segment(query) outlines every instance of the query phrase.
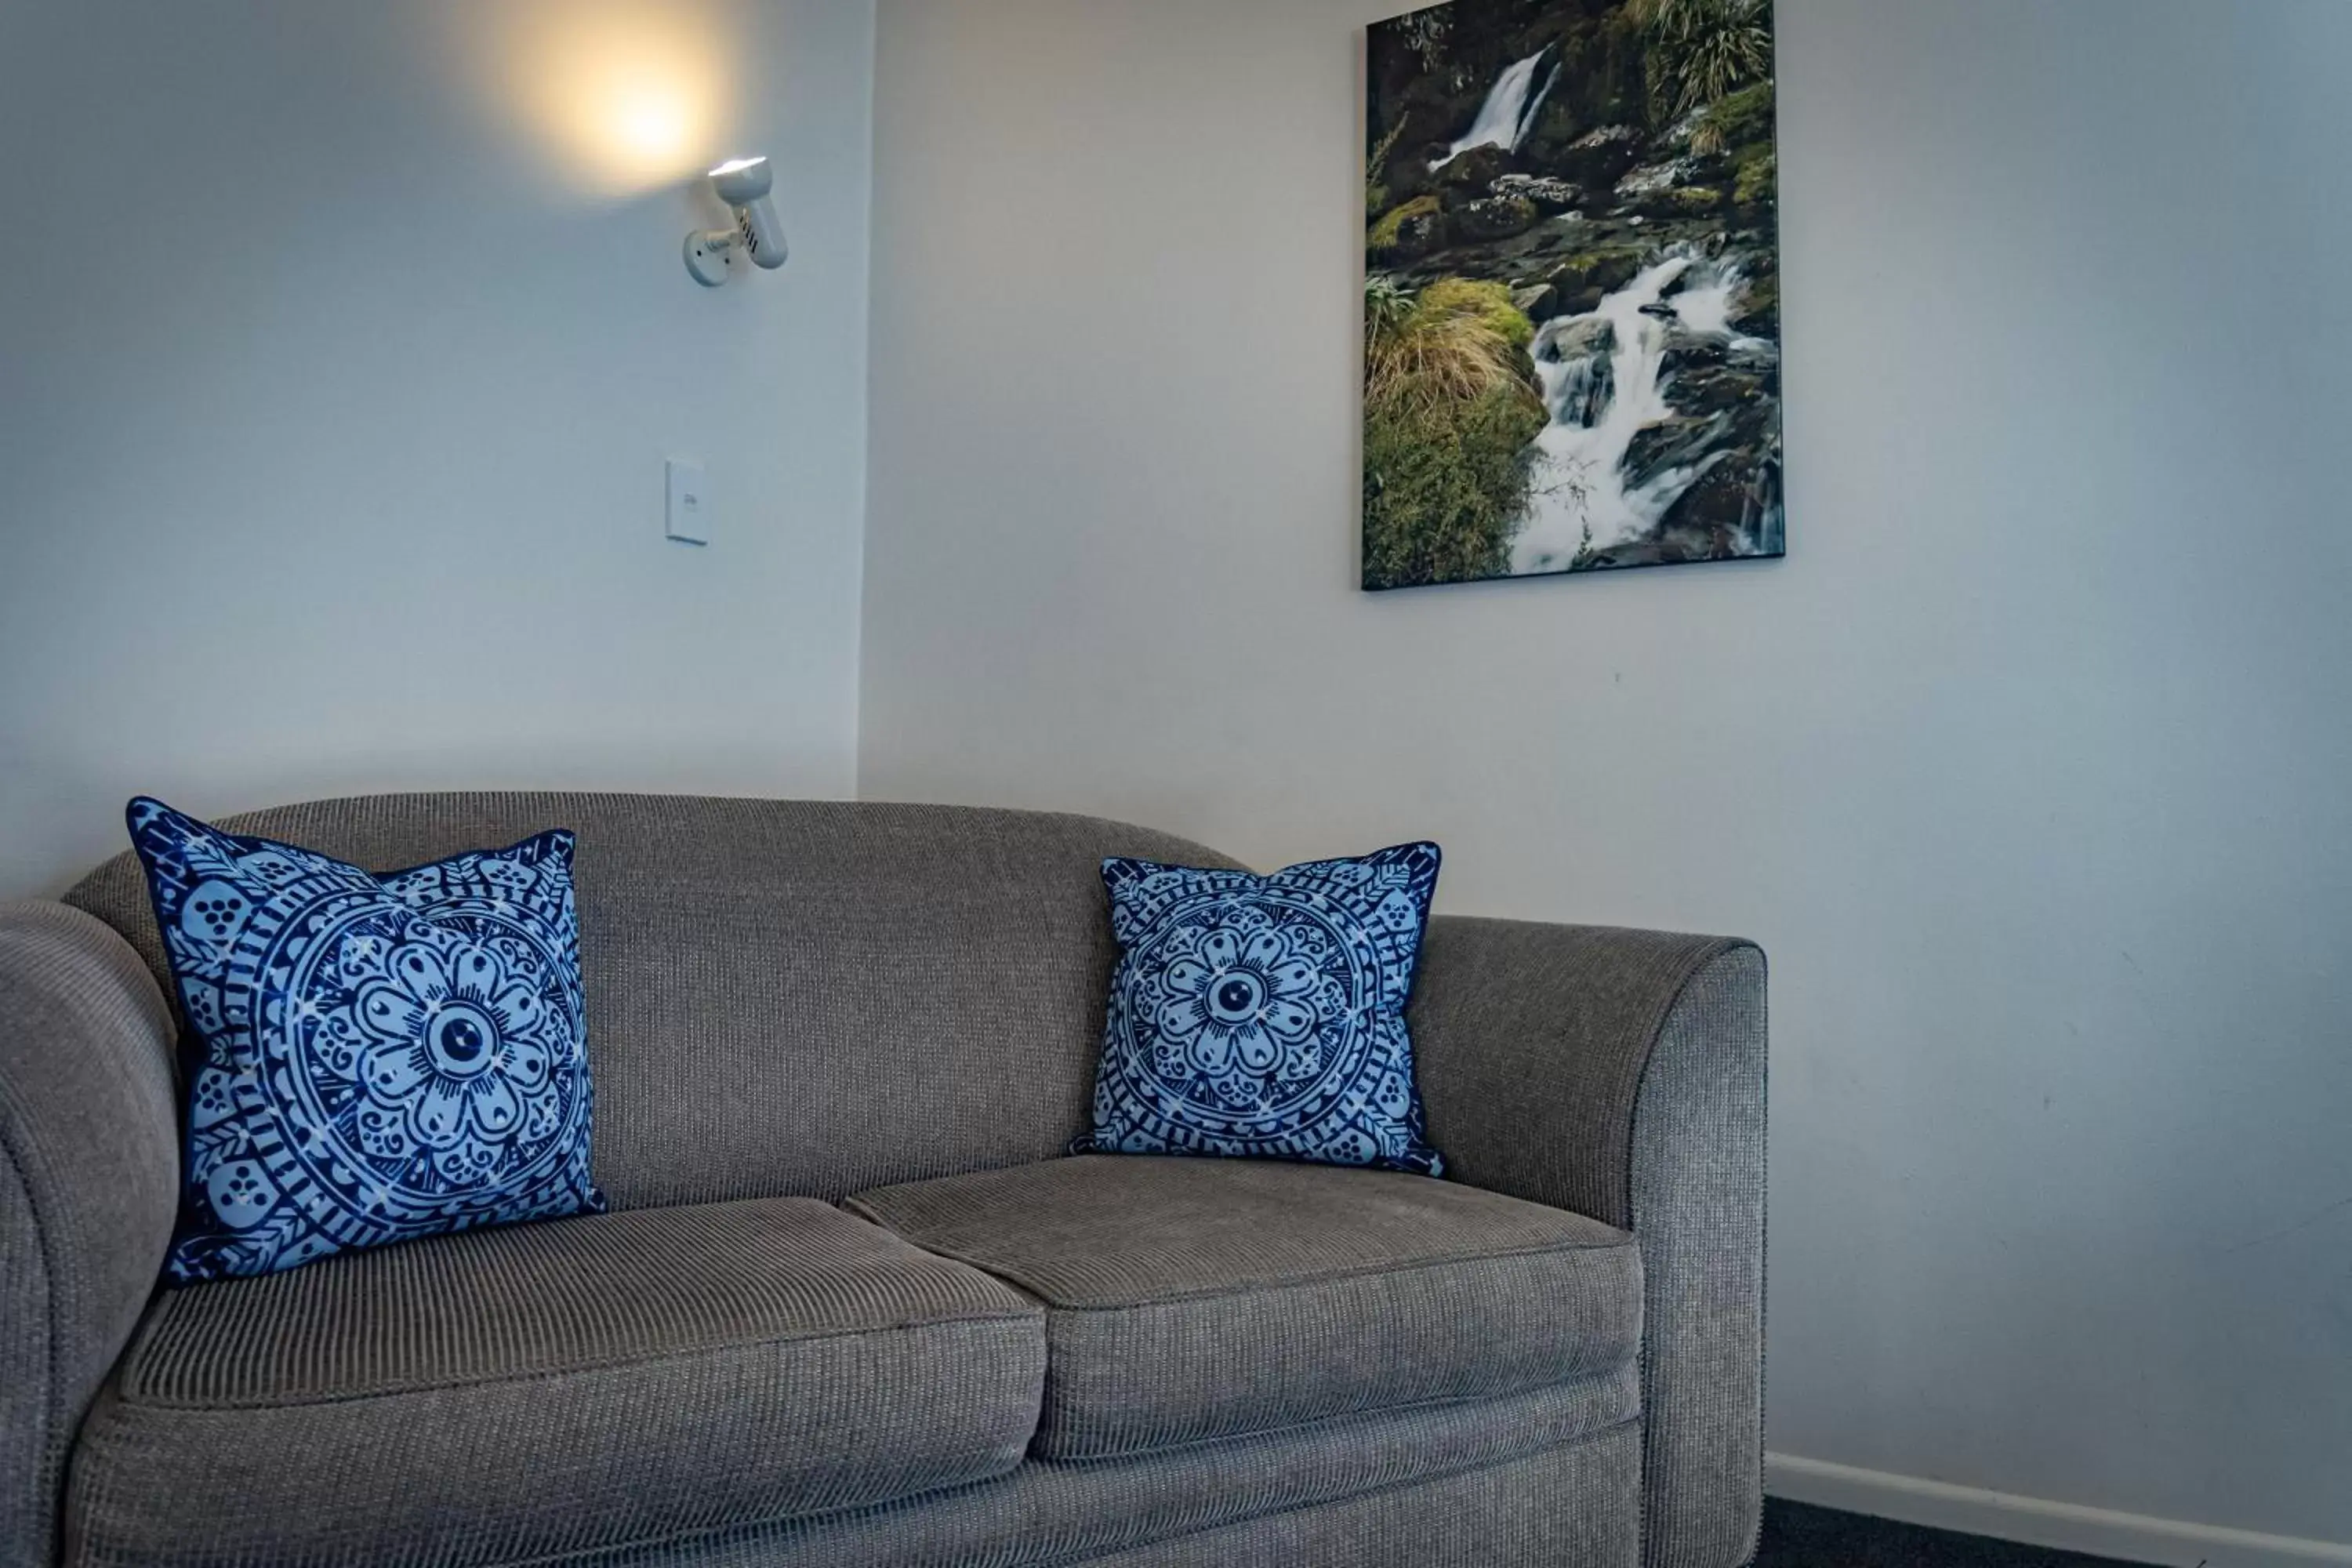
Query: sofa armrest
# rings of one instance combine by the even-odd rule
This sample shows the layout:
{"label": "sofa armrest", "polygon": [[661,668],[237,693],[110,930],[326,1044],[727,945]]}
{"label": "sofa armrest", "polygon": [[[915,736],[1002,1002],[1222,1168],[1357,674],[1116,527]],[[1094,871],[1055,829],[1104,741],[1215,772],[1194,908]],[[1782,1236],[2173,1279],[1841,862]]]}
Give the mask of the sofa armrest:
{"label": "sofa armrest", "polygon": [[1766,1022],[1764,955],[1750,943],[1706,937],[1444,917],[1431,921],[1409,1017],[1431,1136],[1456,1180],[1600,1218],[1635,1235],[1643,1262],[1644,1560],[1649,1568],[1737,1568],[1755,1553],[1761,1506]]}
{"label": "sofa armrest", "polygon": [[0,1565],[46,1565],[55,1560],[58,1507],[68,1451],[94,1394],[112,1369],[156,1286],[176,1215],[180,1169],[172,1015],[143,962],[118,934],[97,920],[57,903],[0,902]]}

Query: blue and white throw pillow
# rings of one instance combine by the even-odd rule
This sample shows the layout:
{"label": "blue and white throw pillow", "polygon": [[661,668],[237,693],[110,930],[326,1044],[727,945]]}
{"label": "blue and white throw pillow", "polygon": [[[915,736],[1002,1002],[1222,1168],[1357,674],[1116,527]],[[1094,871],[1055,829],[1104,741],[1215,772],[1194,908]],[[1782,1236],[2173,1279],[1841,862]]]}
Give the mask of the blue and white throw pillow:
{"label": "blue and white throw pillow", "polygon": [[324,855],[257,837],[230,835],[142,797],[127,813],[191,1033],[185,1195],[167,1271],[179,1283],[271,1273],[341,1252],[488,1225],[604,1211],[590,1173],[592,1094],[586,1053],[568,831],[550,831],[506,850],[468,854],[381,878]]}
{"label": "blue and white throw pillow", "polygon": [[1434,843],[1397,847],[1365,858],[1305,864],[1268,876],[1110,858],[1102,865],[1120,958],[1114,974],[1091,1132],[1078,1146],[1099,1152],[1202,1154],[1281,1159],[1441,1173],[1442,1157],[1427,1144],[1404,1012],[1442,857]]}

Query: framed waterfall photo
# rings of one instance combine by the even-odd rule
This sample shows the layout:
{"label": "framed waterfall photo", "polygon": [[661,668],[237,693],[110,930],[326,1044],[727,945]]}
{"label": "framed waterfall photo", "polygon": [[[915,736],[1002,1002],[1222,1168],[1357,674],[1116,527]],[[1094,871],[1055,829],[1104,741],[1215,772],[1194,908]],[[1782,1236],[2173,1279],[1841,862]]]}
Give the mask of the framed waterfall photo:
{"label": "framed waterfall photo", "polygon": [[1362,586],[1369,589],[1784,554],[1774,85],[1771,0],[1454,0],[1372,26],[1368,32]]}

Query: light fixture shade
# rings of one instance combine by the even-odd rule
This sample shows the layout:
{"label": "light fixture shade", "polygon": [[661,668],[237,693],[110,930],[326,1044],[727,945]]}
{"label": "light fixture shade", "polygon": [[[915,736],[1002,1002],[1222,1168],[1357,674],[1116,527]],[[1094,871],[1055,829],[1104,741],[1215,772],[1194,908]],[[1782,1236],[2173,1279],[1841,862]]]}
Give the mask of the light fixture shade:
{"label": "light fixture shade", "polygon": [[773,177],[766,156],[730,159],[710,171],[709,175],[719,198],[732,207],[741,208],[769,195]]}

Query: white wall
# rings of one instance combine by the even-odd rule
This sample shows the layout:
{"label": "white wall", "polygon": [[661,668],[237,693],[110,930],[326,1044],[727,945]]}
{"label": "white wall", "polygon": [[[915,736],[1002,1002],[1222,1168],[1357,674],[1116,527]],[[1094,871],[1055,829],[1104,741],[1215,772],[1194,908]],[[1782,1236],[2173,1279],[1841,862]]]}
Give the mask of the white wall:
{"label": "white wall", "polygon": [[[555,785],[827,795],[854,790],[872,59],[871,0],[520,0],[320,5],[312,0],[11,0],[0,13],[0,895],[52,889],[121,844],[121,804],[136,790],[205,813],[338,793],[414,787]],[[725,217],[687,175],[740,150],[771,152],[794,255],[787,272],[705,292],[679,259],[686,230]],[[663,458],[676,451],[709,463],[720,536],[707,552],[662,540]]]}
{"label": "white wall", "polygon": [[1360,181],[1358,27],[1399,5],[1383,0],[884,0],[880,5],[872,425],[861,784],[866,793],[1094,810],[1189,833],[1267,864],[1433,835],[1450,850],[1442,901],[1458,910],[1748,932],[1775,961],[1770,1442],[1801,1457],[2161,1517],[2352,1542],[2352,548],[2342,456],[2352,415],[2352,180],[2341,111],[2352,12],[2341,0],[1781,0],[1790,559],[1367,596],[1354,590]]}

